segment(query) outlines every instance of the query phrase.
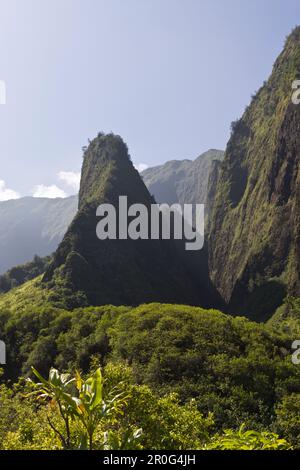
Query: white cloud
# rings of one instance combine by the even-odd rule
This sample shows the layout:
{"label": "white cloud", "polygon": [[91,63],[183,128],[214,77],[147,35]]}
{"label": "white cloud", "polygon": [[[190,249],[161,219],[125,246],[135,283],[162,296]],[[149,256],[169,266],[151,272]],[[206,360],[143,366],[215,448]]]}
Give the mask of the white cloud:
{"label": "white cloud", "polygon": [[42,184],[40,185],[36,185],[33,189],[32,191],[33,197],[39,198],[38,197],[43,198],[41,197],[48,198],[63,198],[67,197],[67,194],[61,189],[55,185],[46,186]]}
{"label": "white cloud", "polygon": [[80,172],[64,171],[60,171],[58,174],[59,179],[63,181],[64,181],[65,184],[69,186],[73,189],[77,191],[79,190],[80,182]]}
{"label": "white cloud", "polygon": [[20,194],[12,189],[6,188],[6,184],[4,180],[0,180],[0,201],[4,201],[12,199],[16,199],[20,198]]}
{"label": "white cloud", "polygon": [[[40,198],[64,198],[69,195],[62,189],[56,185],[51,185],[47,186],[43,184],[33,186],[32,192],[33,197]],[[75,191],[78,192],[79,188],[80,180],[80,173],[63,171],[58,172],[58,178]]]}
{"label": "white cloud", "polygon": [[133,163],[134,167],[140,172],[141,172],[145,170],[149,167],[147,164],[143,163]]}

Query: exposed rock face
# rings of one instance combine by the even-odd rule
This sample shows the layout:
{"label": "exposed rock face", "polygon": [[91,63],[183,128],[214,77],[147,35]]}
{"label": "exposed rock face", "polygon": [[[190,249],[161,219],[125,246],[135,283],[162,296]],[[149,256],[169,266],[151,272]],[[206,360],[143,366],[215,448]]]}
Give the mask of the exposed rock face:
{"label": "exposed rock face", "polygon": [[201,203],[206,204],[207,200],[207,191],[209,175],[215,160],[222,160],[224,155],[224,151],[211,149],[202,154],[194,161],[188,160],[184,160],[180,161],[176,160],[170,161],[160,166],[149,168],[141,173],[147,187],[158,203],[166,203],[170,204],[177,203],[183,204],[186,203],[199,204]]}
{"label": "exposed rock face", "polygon": [[128,204],[141,203],[149,207],[154,202],[140,176],[130,160],[127,147],[119,136],[99,134],[90,144],[84,155],[79,198],[79,210],[54,256],[54,261],[46,273],[43,280],[53,291],[53,298],[59,300],[71,307],[84,304],[95,305],[108,304],[123,305],[133,305],[153,301],[198,304],[200,296],[198,281],[193,280],[177,253],[174,243],[169,240],[99,240],[96,235],[96,226],[100,219],[96,215],[96,208],[102,203],[111,203],[118,209],[119,196],[127,195]]}
{"label": "exposed rock face", "polygon": [[296,28],[287,40],[284,50],[276,61],[270,78],[258,92],[240,120],[233,125],[232,135],[227,146],[218,181],[212,217],[209,241],[209,262],[210,276],[213,284],[226,302],[230,311],[248,316],[260,320],[267,318],[281,304],[286,293],[300,296],[300,106],[292,103],[292,82],[300,77],[300,28]]}
{"label": "exposed rock face", "polygon": [[[220,175],[221,172],[222,160],[213,160],[211,163],[211,167],[208,179],[206,199],[206,213],[211,215],[216,195],[217,188]],[[208,216],[207,221],[207,232],[209,232],[210,223],[210,219]]]}

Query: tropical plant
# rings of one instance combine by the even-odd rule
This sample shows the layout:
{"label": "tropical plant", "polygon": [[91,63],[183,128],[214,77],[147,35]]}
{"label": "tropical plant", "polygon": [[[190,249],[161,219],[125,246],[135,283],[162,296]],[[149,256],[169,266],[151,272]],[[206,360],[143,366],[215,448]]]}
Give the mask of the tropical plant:
{"label": "tropical plant", "polygon": [[[48,380],[44,379],[36,369],[32,366],[32,370],[40,382],[33,385],[36,389],[33,393],[40,399],[49,401],[50,407],[57,405],[61,417],[64,423],[65,432],[63,433],[55,426],[49,416],[47,418],[49,424],[53,431],[57,434],[60,439],[64,449],[76,448],[93,450],[93,440],[96,430],[105,420],[113,422],[113,418],[122,413],[122,409],[128,397],[123,393],[119,393],[113,394],[114,388],[110,393],[108,397],[104,400],[103,388],[104,382],[100,367],[89,377],[85,380],[78,370],[75,377],[71,378],[70,374],[59,373],[57,369],[51,368],[49,374]],[[132,433],[128,433],[121,438],[114,436],[114,431],[110,429],[103,433],[103,448],[124,448],[127,442],[139,438],[141,434],[141,430],[136,430]],[[78,431],[77,436],[77,442],[72,443],[70,422],[76,423]]]}
{"label": "tropical plant", "polygon": [[213,438],[211,442],[204,447],[205,450],[290,450],[291,448],[290,444],[285,439],[281,439],[278,435],[270,432],[259,432],[252,430],[245,430],[245,426],[243,423],[238,431],[230,430],[225,430],[223,434]]}

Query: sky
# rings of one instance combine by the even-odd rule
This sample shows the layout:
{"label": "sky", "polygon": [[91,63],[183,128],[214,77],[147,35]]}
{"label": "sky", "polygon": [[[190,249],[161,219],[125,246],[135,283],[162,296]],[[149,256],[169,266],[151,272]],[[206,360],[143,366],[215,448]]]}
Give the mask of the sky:
{"label": "sky", "polygon": [[0,104],[0,200],[32,195],[36,197],[63,197],[77,192],[82,158],[82,147],[100,131],[120,134],[128,145],[132,160],[139,169],[160,164],[171,159],[195,158],[209,148],[224,149],[229,136],[231,122],[241,116],[252,95],[269,75],[273,64],[283,46],[285,38],[300,21],[300,0],[175,0],[0,0],[0,103],[5,87],[5,104]]}

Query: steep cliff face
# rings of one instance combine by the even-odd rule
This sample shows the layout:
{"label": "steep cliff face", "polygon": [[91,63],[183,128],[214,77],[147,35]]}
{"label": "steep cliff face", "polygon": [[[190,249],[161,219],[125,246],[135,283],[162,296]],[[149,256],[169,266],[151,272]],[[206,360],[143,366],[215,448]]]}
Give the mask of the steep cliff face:
{"label": "steep cliff face", "polygon": [[158,203],[167,203],[169,204],[178,203],[182,204],[187,203],[199,204],[201,203],[206,204],[207,198],[207,191],[209,175],[215,160],[223,160],[224,152],[220,150],[211,149],[201,155],[193,161],[189,160],[175,160],[167,162],[163,165],[150,168],[142,172],[142,176],[147,187]]}
{"label": "steep cliff face", "polygon": [[232,312],[243,314],[259,320],[266,319],[281,304],[286,293],[300,296],[300,105],[293,104],[291,99],[293,81],[300,78],[300,28],[296,28],[287,40],[283,51],[276,61],[271,76],[255,96],[241,119],[234,124],[219,176],[213,210],[209,240],[209,267],[211,280]]}
{"label": "steep cliff face", "polygon": [[[222,163],[222,160],[214,159],[211,163],[210,173],[209,171],[207,186],[206,203],[206,214],[211,216],[212,212],[214,203],[215,202],[217,189],[220,176]],[[210,221],[210,217],[207,217],[207,231],[209,234]]]}
{"label": "steep cliff face", "polygon": [[127,196],[128,204],[141,203],[149,207],[154,202],[139,174],[135,169],[129,157],[127,147],[119,136],[99,134],[90,144],[84,155],[79,198],[79,209],[77,214],[55,254],[54,261],[43,277],[43,281],[52,291],[53,300],[60,301],[70,307],[85,304],[93,305],[110,304],[134,305],[151,301],[172,302],[192,304],[199,304],[199,285],[191,277],[187,269],[178,256],[174,243],[168,240],[99,240],[96,235],[96,226],[100,219],[96,215],[96,209],[102,203],[111,203],[118,210],[119,196]]}

